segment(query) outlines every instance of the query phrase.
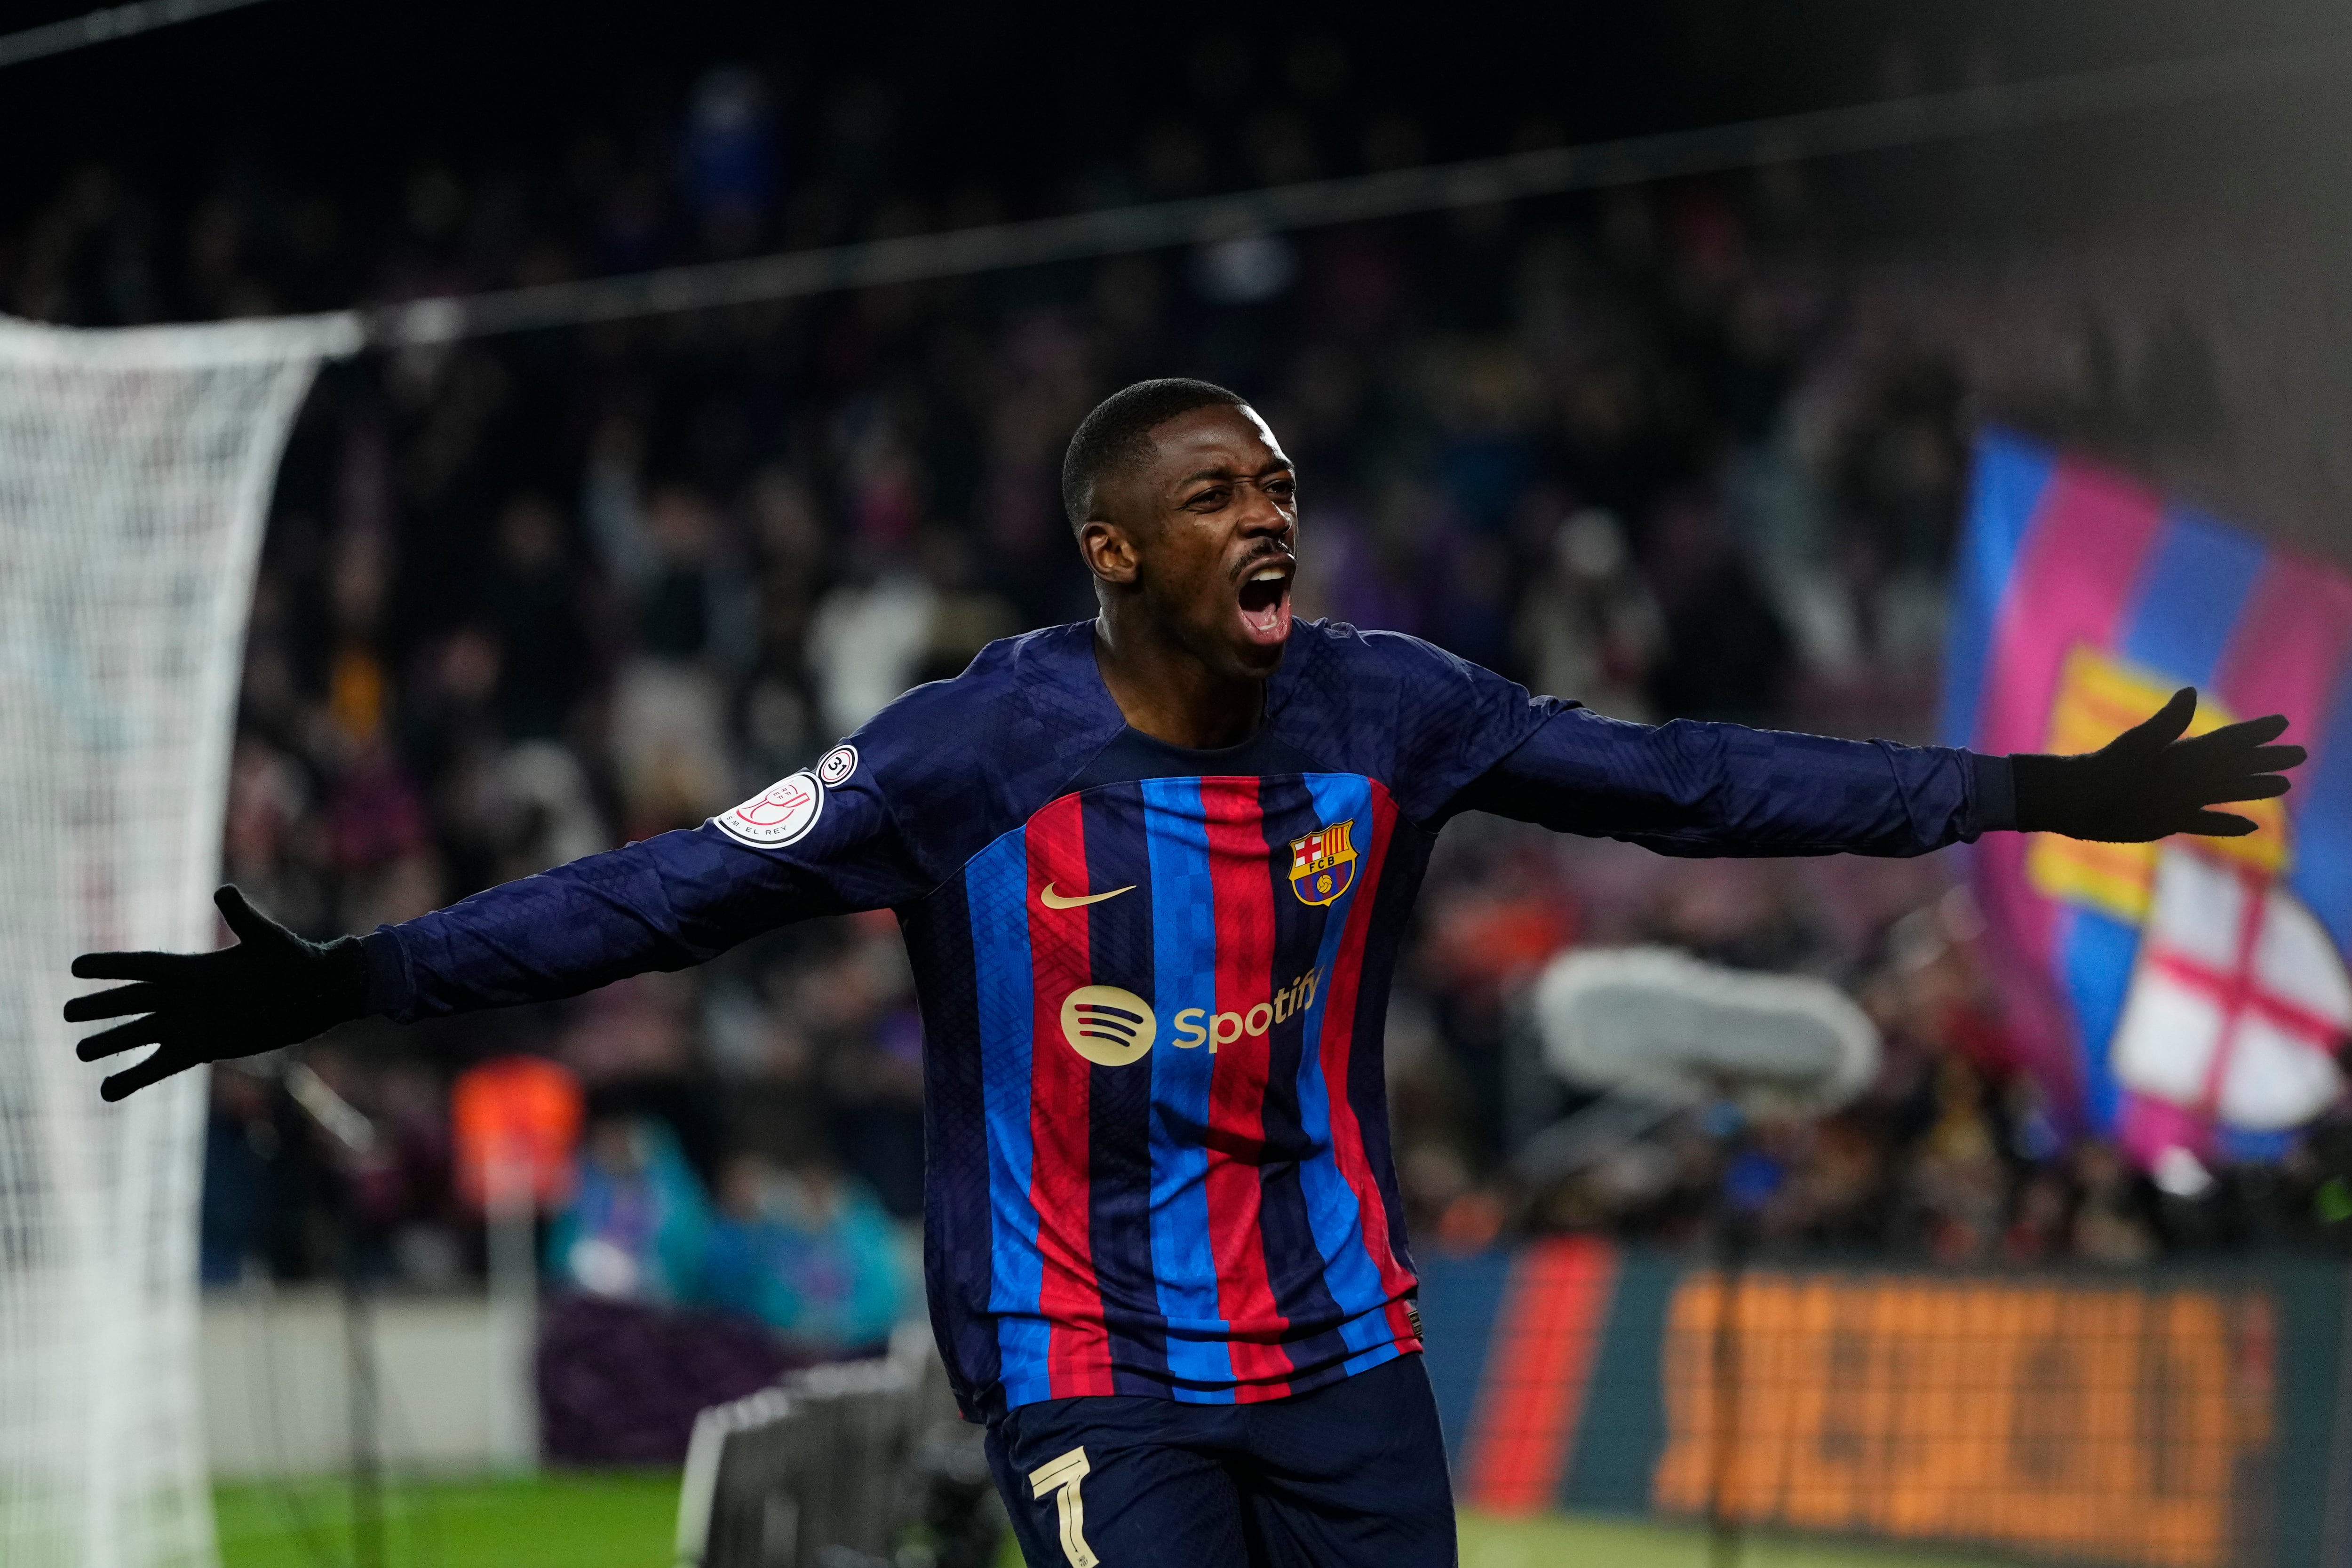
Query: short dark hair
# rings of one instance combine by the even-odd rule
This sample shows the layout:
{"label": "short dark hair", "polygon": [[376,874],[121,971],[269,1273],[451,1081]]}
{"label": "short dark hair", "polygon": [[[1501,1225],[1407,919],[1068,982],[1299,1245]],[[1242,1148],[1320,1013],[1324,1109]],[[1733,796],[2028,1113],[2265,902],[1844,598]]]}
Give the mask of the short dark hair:
{"label": "short dark hair", "polygon": [[1245,399],[1225,388],[1202,380],[1171,377],[1143,381],[1127,386],[1098,404],[1079,425],[1067,447],[1062,471],[1062,498],[1074,531],[1090,518],[1096,486],[1106,473],[1134,464],[1146,454],[1150,431],[1171,418],[1198,408],[1214,405],[1245,406]]}

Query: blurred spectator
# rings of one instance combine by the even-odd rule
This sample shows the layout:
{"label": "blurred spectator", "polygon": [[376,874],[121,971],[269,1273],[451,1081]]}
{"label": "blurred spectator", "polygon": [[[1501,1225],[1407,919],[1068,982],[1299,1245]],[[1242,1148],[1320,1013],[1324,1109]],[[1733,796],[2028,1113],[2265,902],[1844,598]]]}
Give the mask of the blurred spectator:
{"label": "blurred spectator", "polygon": [[609,1117],[592,1123],[583,1141],[579,1178],[572,1205],[554,1223],[546,1240],[551,1272],[560,1284],[600,1298],[659,1304],[689,1304],[700,1297],[712,1212],[700,1183],[680,1153],[675,1137],[664,1124],[649,1119]]}
{"label": "blurred spectator", "polygon": [[626,835],[633,839],[674,827],[693,826],[725,805],[736,780],[726,737],[726,673],[741,655],[750,618],[741,613],[740,574],[722,563],[717,518],[706,499],[688,488],[672,486],[659,492],[643,521],[642,532],[615,555],[635,595],[637,652],[620,668],[613,691],[610,742],[627,810]]}
{"label": "blurred spectator", "polygon": [[709,1233],[705,1268],[709,1303],[764,1321],[797,1352],[824,1358],[878,1351],[902,1311],[904,1293],[898,1253],[889,1218],[866,1186],[820,1162],[806,1161],[786,1171],[750,1156],[730,1163],[723,1180],[720,1212]]}
{"label": "blurred spectator", "polygon": [[268,1189],[280,1142],[261,1081],[245,1073],[227,1068],[212,1075],[205,1141],[199,1241],[200,1279],[205,1285],[234,1284],[270,1261],[264,1228],[279,1211]]}
{"label": "blurred spectator", "polygon": [[589,672],[589,651],[579,617],[577,574],[560,516],[543,497],[527,493],[509,502],[497,523],[494,562],[480,588],[483,608],[497,634],[499,672],[499,703],[505,735],[517,742],[561,738]]}
{"label": "blurred spectator", "polygon": [[691,1013],[695,979],[686,976],[653,971],[622,981],[591,994],[570,1016],[570,1025],[560,1039],[557,1054],[591,1087],[637,1079],[681,1078],[689,1066],[694,1045]]}
{"label": "blurred spectator", "polygon": [[1645,693],[1652,666],[1667,634],[1655,600],[1633,559],[1620,520],[1604,509],[1590,507],[1559,522],[1528,591],[1517,626],[1518,652],[1535,690],[1576,696],[1598,712],[1640,722],[1652,715]]}
{"label": "blurred spectator", "polygon": [[902,570],[846,579],[819,602],[809,630],[808,662],[816,680],[823,716],[830,732],[847,735],[910,686],[930,646],[938,596],[928,580]]}
{"label": "blurred spectator", "polygon": [[757,246],[774,193],[774,132],[765,84],[757,73],[738,65],[708,70],[695,84],[689,103],[683,150],[684,175],[688,198],[700,226],[705,246],[716,257],[745,255]]}
{"label": "blurred spectator", "polygon": [[1780,709],[1794,670],[1791,641],[1748,563],[1727,537],[1707,501],[1694,494],[1671,496],[1654,525],[1654,574],[1665,622],[1664,652],[1650,668],[1648,695],[1657,711],[1699,719],[1761,724]]}
{"label": "blurred spectator", "polygon": [[2073,1172],[2080,1194],[2074,1223],[2074,1252],[2086,1261],[2111,1266],[2133,1266],[2151,1261],[2158,1249],[2158,1237],[2144,1216],[2144,1184],[2136,1181],[2119,1152],[2106,1145],[2088,1142],[2075,1149]]}
{"label": "blurred spectator", "polygon": [[1996,1135],[1984,1110],[1982,1082],[1964,1059],[1949,1056],[1937,1064],[1935,1119],[1926,1132],[1911,1167],[1912,1195],[1922,1210],[1927,1251],[1940,1262],[1971,1263],[1987,1255],[1998,1242],[2007,1193],[2007,1177]]}

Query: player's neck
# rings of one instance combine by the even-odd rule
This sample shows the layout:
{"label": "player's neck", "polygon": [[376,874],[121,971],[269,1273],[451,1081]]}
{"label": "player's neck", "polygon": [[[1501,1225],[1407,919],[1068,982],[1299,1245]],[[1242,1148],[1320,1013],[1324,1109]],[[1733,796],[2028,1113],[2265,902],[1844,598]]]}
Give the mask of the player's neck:
{"label": "player's neck", "polygon": [[1130,728],[1171,744],[1196,749],[1213,749],[1239,744],[1255,733],[1263,720],[1265,680],[1215,671],[1191,651],[1131,617],[1107,615],[1097,621],[1093,650],[1104,684]]}

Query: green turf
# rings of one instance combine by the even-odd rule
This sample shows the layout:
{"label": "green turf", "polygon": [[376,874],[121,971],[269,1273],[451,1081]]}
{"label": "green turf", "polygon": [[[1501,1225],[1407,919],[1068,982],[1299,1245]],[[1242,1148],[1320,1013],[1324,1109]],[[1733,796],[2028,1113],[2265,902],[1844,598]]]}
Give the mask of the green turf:
{"label": "green turf", "polygon": [[[1701,1527],[1567,1516],[1508,1521],[1466,1513],[1461,1520],[1460,1536],[1463,1568],[1709,1568],[1716,1544]],[[1915,1551],[1844,1542],[1828,1542],[1744,1531],[1728,1560],[1744,1568],[1998,1568],[1998,1560],[1932,1550]]]}
{"label": "green turf", "polygon": [[[533,1480],[401,1483],[389,1489],[385,1512],[385,1568],[669,1568],[677,1479],[671,1472],[565,1472]],[[1463,1568],[1709,1568],[1711,1542],[1701,1529],[1637,1521],[1561,1517],[1503,1520],[1465,1514],[1461,1531]],[[344,1568],[353,1562],[348,1494],[337,1482],[225,1485],[215,1489],[223,1568]],[[1736,1562],[1744,1568],[1994,1568],[1990,1559],[1756,1534],[1743,1539]],[[1003,1568],[1021,1568],[1008,1541]]]}
{"label": "green turf", "polygon": [[[384,1511],[384,1568],[667,1568],[672,1557],[678,1479],[674,1471],[560,1473],[535,1479],[400,1482],[388,1488]],[[217,1486],[214,1498],[223,1568],[346,1568],[355,1560],[348,1491],[338,1481]]]}

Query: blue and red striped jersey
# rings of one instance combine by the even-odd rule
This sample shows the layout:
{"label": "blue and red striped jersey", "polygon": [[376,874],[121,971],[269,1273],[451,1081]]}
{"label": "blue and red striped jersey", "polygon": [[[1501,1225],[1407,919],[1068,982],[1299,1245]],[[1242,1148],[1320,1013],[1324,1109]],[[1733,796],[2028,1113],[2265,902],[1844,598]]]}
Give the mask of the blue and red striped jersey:
{"label": "blue and red striped jersey", "polygon": [[1434,836],[1454,814],[1477,808],[1682,854],[1918,853],[1977,833],[1994,779],[1970,753],[1677,721],[1652,728],[1593,716],[1402,636],[1300,622],[1267,690],[1264,723],[1247,743],[1214,752],[1175,748],[1129,728],[1097,672],[1089,622],[993,644],[960,678],[911,691],[826,757],[710,822],[503,886],[368,938],[380,1010],[399,1018],[572,994],[633,972],[688,965],[789,920],[859,909],[895,909],[912,959],[925,1028],[927,1284],[935,1331],[968,1415],[1074,1394],[1143,1394],[1196,1402],[1260,1401],[1314,1387],[1418,1348],[1413,1276],[1389,1142],[1381,1040],[1391,975]]}

